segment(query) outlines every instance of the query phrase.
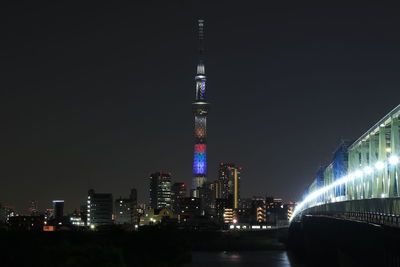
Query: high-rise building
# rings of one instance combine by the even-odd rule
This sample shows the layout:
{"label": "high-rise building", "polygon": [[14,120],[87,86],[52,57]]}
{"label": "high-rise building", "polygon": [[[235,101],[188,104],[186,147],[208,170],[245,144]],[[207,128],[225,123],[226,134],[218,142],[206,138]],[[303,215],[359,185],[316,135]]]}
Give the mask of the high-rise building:
{"label": "high-rise building", "polygon": [[3,207],[5,211],[6,218],[6,222],[8,222],[10,218],[15,216],[19,216],[19,214],[15,211],[14,207],[8,206],[3,206]]}
{"label": "high-rise building", "polygon": [[288,223],[288,206],[284,204],[284,202],[282,198],[280,198],[266,197],[266,223],[273,226],[277,226],[284,225]]}
{"label": "high-rise building", "polygon": [[29,211],[31,215],[31,216],[35,216],[38,215],[39,212],[38,207],[38,201],[36,200],[32,200],[28,203],[30,203],[29,210]]}
{"label": "high-rise building", "polygon": [[218,222],[224,222],[224,223],[236,221],[237,223],[237,212],[239,208],[240,196],[240,176],[241,168],[236,167],[235,164],[229,163],[220,163],[219,167],[218,178],[215,182],[213,186],[215,193],[216,200],[215,209]]}
{"label": "high-rise building", "polygon": [[179,199],[184,198],[186,197],[187,193],[187,189],[185,183],[174,183],[172,186],[171,197],[172,205],[172,209],[175,213],[176,212],[179,210]]}
{"label": "high-rise building", "polygon": [[253,223],[265,223],[266,221],[266,203],[264,198],[262,197],[253,197],[251,205],[251,218],[250,222]]}
{"label": "high-rise building", "polygon": [[52,208],[49,208],[45,210],[44,213],[44,220],[46,223],[52,221],[53,217],[54,217],[54,213]]}
{"label": "high-rise building", "polygon": [[198,190],[199,194],[199,197],[201,201],[201,214],[206,216],[212,220],[214,220],[215,215],[216,211],[215,209],[216,205],[216,183],[213,183],[207,182]]}
{"label": "high-rise building", "polygon": [[137,193],[136,189],[132,189],[129,198],[123,198],[121,197],[115,200],[115,223],[118,224],[128,224],[135,225],[138,223],[137,218]]}
{"label": "high-rise building", "polygon": [[186,197],[187,191],[187,189],[185,183],[179,182],[177,182],[172,185],[172,193],[173,197],[179,198]]}
{"label": "high-rise building", "polygon": [[197,66],[197,73],[195,77],[196,88],[195,95],[195,101],[192,105],[192,109],[194,116],[195,123],[194,124],[194,135],[195,139],[194,150],[193,171],[192,190],[197,190],[198,188],[203,186],[207,179],[207,129],[206,125],[208,112],[209,108],[209,104],[206,99],[206,79],[203,53],[204,55],[204,20],[198,20],[199,48],[199,62]]}
{"label": "high-rise building", "polygon": [[185,198],[181,198],[178,200],[179,204],[178,205],[180,209],[181,210],[177,211],[178,217],[178,222],[181,223],[187,223],[187,222],[195,220],[195,218],[201,215],[201,202],[199,198],[191,197],[183,197]]}
{"label": "high-rise building", "polygon": [[225,221],[225,210],[226,212],[229,208],[227,207],[229,207],[227,199],[221,198],[217,198],[215,201],[215,219],[218,224],[223,224]]}
{"label": "high-rise building", "polygon": [[53,200],[53,219],[58,223],[62,222],[63,218],[64,202],[64,200]]}
{"label": "high-rise building", "polygon": [[150,178],[150,207],[154,209],[169,208],[171,207],[171,173],[162,172],[151,173]]}
{"label": "high-rise building", "polygon": [[113,225],[113,199],[112,194],[106,193],[97,193],[92,189],[88,191],[87,210],[87,225],[91,227],[91,228],[95,228],[99,226],[109,225]]}
{"label": "high-rise building", "polygon": [[235,164],[229,163],[220,163],[219,168],[219,173],[218,180],[216,181],[218,185],[216,186],[217,190],[217,198],[226,199],[228,200],[228,204],[229,208],[237,209],[239,208],[240,194],[240,178],[241,168],[235,166]]}
{"label": "high-rise building", "polygon": [[294,202],[288,202],[290,203],[286,204],[287,212],[287,218],[289,222],[293,214],[294,210],[296,206],[296,203]]}

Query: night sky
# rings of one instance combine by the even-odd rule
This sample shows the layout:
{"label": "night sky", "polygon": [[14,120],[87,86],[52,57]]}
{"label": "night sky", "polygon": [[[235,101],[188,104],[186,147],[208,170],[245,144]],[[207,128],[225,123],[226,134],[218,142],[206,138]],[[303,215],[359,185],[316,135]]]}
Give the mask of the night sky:
{"label": "night sky", "polygon": [[127,3],[76,5],[69,2],[46,5],[33,0],[31,4],[2,3],[0,14],[0,86],[0,203],[13,205],[22,212],[27,210],[30,198],[38,200],[40,209],[51,207],[51,199],[65,199],[68,211],[84,203],[88,188],[113,193],[114,197],[128,196],[130,187],[137,187],[140,201],[148,201],[148,173],[160,170],[172,172],[174,181],[191,182],[193,143],[193,118],[191,107],[194,97],[194,77],[197,63],[196,20],[200,17],[205,19],[207,94],[211,106],[208,123],[208,138],[209,180],[216,179],[218,162],[233,162],[243,167],[241,197],[266,194],[296,201],[311,182],[318,167],[329,162],[341,139],[356,139],[400,102],[400,10],[375,5],[351,8],[293,5],[272,6],[262,2],[236,1],[183,1],[131,1]]}

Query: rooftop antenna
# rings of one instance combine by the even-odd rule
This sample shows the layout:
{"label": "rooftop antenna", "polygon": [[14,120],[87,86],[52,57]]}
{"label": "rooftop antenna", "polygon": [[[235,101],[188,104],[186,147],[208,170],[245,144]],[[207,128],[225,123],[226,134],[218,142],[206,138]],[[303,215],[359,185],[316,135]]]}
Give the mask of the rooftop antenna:
{"label": "rooftop antenna", "polygon": [[204,21],[203,19],[199,19],[198,22],[198,27],[199,45],[199,51],[200,61],[204,60],[203,59],[204,49]]}
{"label": "rooftop antenna", "polygon": [[204,48],[204,20],[202,19],[198,19],[198,28],[199,46],[199,63],[197,66],[197,74],[205,75],[205,69],[203,60]]}

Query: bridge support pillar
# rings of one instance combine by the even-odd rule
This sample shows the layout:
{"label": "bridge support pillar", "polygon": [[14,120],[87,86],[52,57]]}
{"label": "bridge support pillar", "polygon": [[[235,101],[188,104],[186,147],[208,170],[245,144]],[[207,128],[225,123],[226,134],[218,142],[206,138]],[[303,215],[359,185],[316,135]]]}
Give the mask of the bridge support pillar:
{"label": "bridge support pillar", "polygon": [[[347,199],[350,200],[356,199],[355,198],[355,183],[353,179],[352,181],[348,182],[346,186],[347,195]],[[349,150],[349,164],[348,173],[352,173],[356,169],[355,166],[354,161],[355,163],[355,151],[351,150],[350,152]]]}
{"label": "bridge support pillar", "polygon": [[[399,156],[399,119],[397,118],[392,117],[391,122],[391,148],[390,146],[391,155],[394,155]],[[390,197],[394,197],[399,196],[398,172],[398,167],[396,166],[389,166],[390,170]]]}
{"label": "bridge support pillar", "polygon": [[[379,141],[378,156],[378,160],[382,162],[386,162],[386,135],[385,126],[381,127],[383,126],[379,127]],[[387,179],[386,176],[387,170],[386,168],[382,170],[381,170],[377,176],[378,180],[377,181],[377,197],[383,197],[386,192],[385,184]]]}
{"label": "bridge support pillar", "polygon": [[[368,182],[370,180],[371,176],[370,174],[364,174],[366,175],[359,179],[360,185],[360,199],[368,198],[369,193],[369,189]],[[367,141],[363,141],[361,147],[361,164],[362,168],[364,168],[369,165],[367,156],[368,154],[368,150],[369,150]]]}
{"label": "bridge support pillar", "polygon": [[[377,139],[376,135],[371,135],[369,139],[369,163],[372,167],[377,161]],[[375,198],[379,197],[376,190],[377,186],[377,176],[374,174],[371,175],[373,176],[369,178],[370,194],[368,197],[369,198]]]}

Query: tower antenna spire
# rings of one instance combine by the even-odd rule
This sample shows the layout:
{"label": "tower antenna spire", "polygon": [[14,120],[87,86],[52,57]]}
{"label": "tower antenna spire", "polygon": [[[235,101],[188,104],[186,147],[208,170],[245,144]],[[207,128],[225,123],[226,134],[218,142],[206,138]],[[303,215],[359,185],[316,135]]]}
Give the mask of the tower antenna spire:
{"label": "tower antenna spire", "polygon": [[204,47],[204,20],[202,19],[198,19],[198,29],[199,47],[199,57],[200,61],[203,61]]}

